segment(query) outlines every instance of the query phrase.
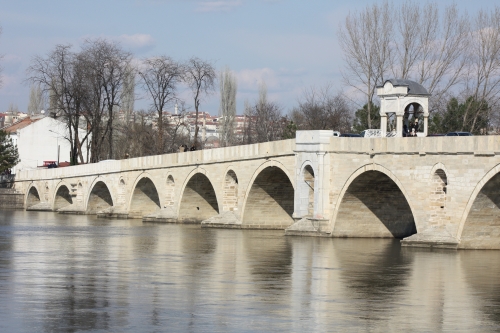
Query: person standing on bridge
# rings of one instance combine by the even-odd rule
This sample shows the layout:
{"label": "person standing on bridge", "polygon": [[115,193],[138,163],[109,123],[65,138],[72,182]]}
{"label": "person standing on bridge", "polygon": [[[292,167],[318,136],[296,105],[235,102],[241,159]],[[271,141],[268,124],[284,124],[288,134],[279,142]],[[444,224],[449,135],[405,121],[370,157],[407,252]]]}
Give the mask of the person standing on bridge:
{"label": "person standing on bridge", "polygon": [[407,137],[408,135],[408,126],[405,124],[404,123],[403,130],[403,137]]}
{"label": "person standing on bridge", "polygon": [[410,135],[415,137],[417,136],[418,128],[419,127],[418,124],[418,119],[415,119],[414,123],[412,125],[411,123],[410,130],[411,131]]}

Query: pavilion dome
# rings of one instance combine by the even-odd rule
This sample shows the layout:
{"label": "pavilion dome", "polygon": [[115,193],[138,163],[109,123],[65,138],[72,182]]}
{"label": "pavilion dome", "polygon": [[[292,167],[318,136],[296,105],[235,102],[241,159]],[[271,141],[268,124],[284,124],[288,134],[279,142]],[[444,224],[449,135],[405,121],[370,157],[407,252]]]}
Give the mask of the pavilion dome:
{"label": "pavilion dome", "polygon": [[384,86],[386,82],[390,82],[393,86],[394,87],[404,86],[408,87],[408,95],[415,95],[428,96],[430,95],[426,89],[420,84],[414,81],[406,79],[389,79],[384,82],[384,85],[378,87],[382,87]]}

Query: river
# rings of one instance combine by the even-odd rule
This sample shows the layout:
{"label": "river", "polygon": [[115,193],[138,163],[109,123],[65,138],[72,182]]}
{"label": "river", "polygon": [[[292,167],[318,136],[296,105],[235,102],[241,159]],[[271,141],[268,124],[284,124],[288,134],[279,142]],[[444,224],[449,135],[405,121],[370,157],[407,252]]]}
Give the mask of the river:
{"label": "river", "polygon": [[137,220],[101,219],[91,216],[64,215],[44,212],[0,211],[0,332],[334,332],[500,332],[500,251],[457,251],[402,248],[397,240],[375,239],[342,239],[299,237],[285,237],[281,231],[202,229],[197,225],[153,224]]}

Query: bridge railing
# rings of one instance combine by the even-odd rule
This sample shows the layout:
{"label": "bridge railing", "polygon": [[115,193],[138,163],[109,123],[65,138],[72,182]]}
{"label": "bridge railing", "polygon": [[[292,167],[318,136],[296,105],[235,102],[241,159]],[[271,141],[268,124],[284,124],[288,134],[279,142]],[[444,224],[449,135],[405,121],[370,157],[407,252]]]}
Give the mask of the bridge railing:
{"label": "bridge railing", "polygon": [[280,156],[294,154],[295,143],[295,139],[285,140],[253,144],[211,149],[141,157],[119,160],[107,160],[96,163],[60,168],[49,169],[45,168],[41,169],[27,169],[18,171],[16,181],[24,181],[34,179],[46,179],[76,177],[80,176],[111,173],[127,171],[175,166],[207,164],[250,159],[269,156]]}
{"label": "bridge railing", "polygon": [[492,135],[486,136],[471,136],[455,137],[451,136],[433,137],[400,137],[378,138],[351,138],[345,137],[335,138],[331,137],[329,148],[330,152],[348,152],[374,154],[381,153],[398,153],[405,154],[412,153],[416,154],[423,153],[450,154],[460,154],[491,155],[500,154],[500,136]]}

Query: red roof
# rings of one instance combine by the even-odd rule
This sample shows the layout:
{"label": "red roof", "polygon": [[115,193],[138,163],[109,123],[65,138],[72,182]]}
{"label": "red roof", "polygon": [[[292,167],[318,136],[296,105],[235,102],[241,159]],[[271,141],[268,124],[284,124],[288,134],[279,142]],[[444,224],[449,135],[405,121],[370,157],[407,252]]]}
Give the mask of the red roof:
{"label": "red roof", "polygon": [[31,117],[27,117],[19,121],[8,127],[3,128],[3,130],[9,133],[13,133],[20,129],[24,128],[41,119],[42,118],[34,119],[29,118]]}

